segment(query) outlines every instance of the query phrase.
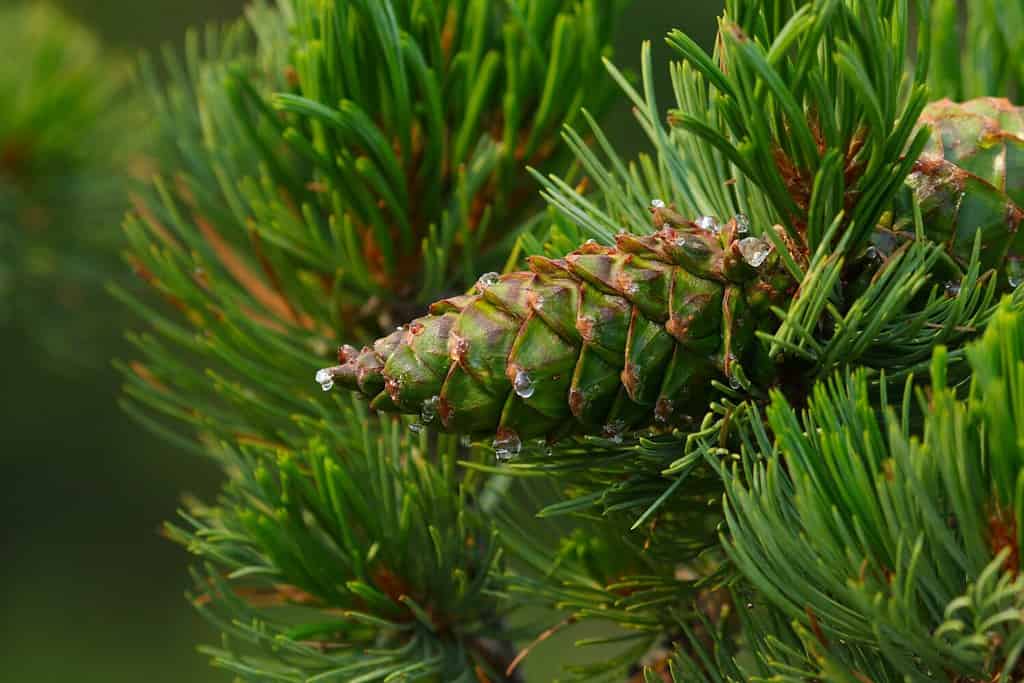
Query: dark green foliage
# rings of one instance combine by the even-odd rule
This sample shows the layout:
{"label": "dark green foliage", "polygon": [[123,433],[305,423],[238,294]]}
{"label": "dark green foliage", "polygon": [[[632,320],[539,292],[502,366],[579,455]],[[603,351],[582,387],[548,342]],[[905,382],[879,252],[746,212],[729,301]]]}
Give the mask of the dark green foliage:
{"label": "dark green foliage", "polygon": [[106,357],[68,339],[94,339],[105,326],[103,312],[111,309],[101,288],[116,260],[118,230],[115,226],[126,196],[127,166],[136,161],[141,140],[133,114],[133,103],[125,92],[126,66],[103,52],[95,37],[51,6],[19,4],[0,8],[0,26],[5,53],[14,56],[0,61],[0,326],[27,335],[38,352],[70,373],[106,364]]}

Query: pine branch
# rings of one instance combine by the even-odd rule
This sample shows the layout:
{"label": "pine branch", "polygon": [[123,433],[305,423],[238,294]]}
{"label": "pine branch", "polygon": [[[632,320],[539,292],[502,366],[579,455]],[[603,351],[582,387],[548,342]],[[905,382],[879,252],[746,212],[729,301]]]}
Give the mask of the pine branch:
{"label": "pine branch", "polygon": [[436,676],[446,680],[512,680],[503,674],[515,650],[496,646],[505,637],[496,583],[503,562],[501,550],[488,521],[474,508],[472,480],[461,481],[455,466],[457,440],[416,435],[390,420],[386,424],[370,417],[360,405],[341,406],[348,429],[329,428],[325,417],[304,419],[315,437],[288,447],[264,444],[222,445],[214,452],[231,478],[218,504],[210,507],[194,501],[183,514],[183,525],[168,526],[168,534],[204,561],[205,569],[197,573],[193,603],[231,636],[228,647],[210,651],[219,665],[242,674],[274,680],[393,680]]}
{"label": "pine branch", "polygon": [[[953,680],[993,680],[994,675],[1016,671],[1024,640],[1024,623],[1020,618],[1021,579],[1017,517],[1024,471],[1015,436],[1019,424],[1018,375],[1024,360],[1024,318],[1005,303],[981,341],[967,349],[974,371],[970,400],[961,400],[947,383],[948,355],[940,346],[931,365],[931,391],[906,392],[902,407],[894,406],[880,418],[863,371],[819,385],[802,416],[777,394],[767,412],[771,440],[758,419],[748,422],[751,440],[768,448],[743,450],[743,466],[726,473],[728,536],[722,540],[735,565],[769,602],[814,636],[807,656],[852,680],[895,681],[942,671]],[[884,667],[874,673],[858,668],[852,655],[860,650]],[[914,427],[915,412],[924,420],[920,429]]]}

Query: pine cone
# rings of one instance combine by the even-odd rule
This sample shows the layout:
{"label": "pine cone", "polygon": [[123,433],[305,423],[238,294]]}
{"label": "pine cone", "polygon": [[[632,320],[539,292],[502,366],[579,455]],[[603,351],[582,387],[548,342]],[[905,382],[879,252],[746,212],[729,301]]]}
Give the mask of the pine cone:
{"label": "pine cone", "polygon": [[513,455],[523,439],[582,431],[612,435],[658,421],[670,426],[703,414],[708,403],[704,395],[712,378],[730,378],[733,365],[747,356],[760,314],[770,303],[781,303],[796,288],[767,240],[749,235],[748,219],[738,215],[721,229],[710,217],[691,223],[657,201],[652,208],[656,224],[666,226],[651,236],[620,234],[615,249],[589,243],[562,259],[530,258],[530,271],[482,277],[474,294],[434,303],[429,314],[361,351],[345,346],[338,355],[341,365],[320,371],[317,378],[327,390],[336,383],[365,394],[377,410],[420,414],[427,423],[438,417],[444,428],[458,433],[497,433],[496,449]]}
{"label": "pine cone", "polygon": [[[734,367],[752,368],[756,380],[769,384],[773,370],[759,346],[750,343],[759,327],[770,324],[768,305],[785,305],[798,286],[782,266],[769,241],[749,235],[746,217],[736,216],[721,230],[710,217],[690,223],[658,201],[652,207],[655,225],[666,226],[652,236],[620,235],[614,249],[590,243],[560,260],[532,257],[529,272],[483,276],[475,294],[448,299],[433,305],[429,315],[362,350],[344,346],[337,367],[321,370],[316,377],[327,390],[336,383],[365,394],[377,410],[418,414],[428,423],[438,416],[444,429],[464,433],[497,433],[496,451],[507,456],[517,452],[522,439],[576,432],[615,434],[653,424],[680,426],[706,413],[711,379],[736,382]],[[1024,215],[1018,205],[1024,194],[1024,116],[1005,100],[981,99],[958,105],[945,100],[930,105],[920,122],[933,127],[933,138],[907,182],[922,207],[926,233],[963,265],[969,261],[978,228],[982,233],[982,265],[1003,269],[1012,288],[1024,278],[1019,257],[1024,253],[1017,229]],[[874,241],[884,255],[914,235],[880,227]],[[773,229],[797,260],[802,257],[777,226]]]}
{"label": "pine cone", "polygon": [[932,138],[907,181],[921,205],[926,230],[930,239],[947,244],[950,255],[963,266],[969,261],[978,229],[982,234],[982,266],[988,268],[1004,267],[1013,287],[1021,280],[1019,256],[1024,253],[1024,236],[1018,231],[1024,212],[1020,207],[1024,201],[1024,113],[1005,99],[980,98],[960,104],[945,99],[930,104],[921,115],[920,124],[932,126]]}

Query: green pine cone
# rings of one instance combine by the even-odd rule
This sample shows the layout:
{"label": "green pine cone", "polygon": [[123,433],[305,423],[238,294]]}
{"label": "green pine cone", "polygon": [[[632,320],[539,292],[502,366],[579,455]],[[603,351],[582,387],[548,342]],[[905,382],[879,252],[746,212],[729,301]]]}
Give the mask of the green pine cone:
{"label": "green pine cone", "polygon": [[[321,370],[316,379],[328,390],[337,383],[366,395],[377,410],[421,415],[427,423],[437,418],[446,430],[472,434],[497,433],[496,450],[507,455],[515,453],[523,439],[580,432],[612,435],[649,425],[682,426],[706,413],[713,379],[739,384],[743,367],[753,370],[755,382],[770,384],[775,368],[752,341],[758,328],[772,324],[766,307],[786,304],[798,286],[783,267],[769,240],[745,235],[750,228],[740,215],[720,229],[710,217],[689,223],[658,200],[652,208],[655,225],[665,227],[651,236],[621,234],[614,249],[590,243],[560,260],[532,257],[529,272],[483,276],[474,294],[441,301],[426,315],[362,351],[344,346],[339,355],[340,366]],[[926,233],[963,266],[969,261],[977,230],[982,230],[982,266],[1004,270],[1010,287],[1021,281],[1019,258],[1024,251],[1016,233],[1022,217],[1024,121],[1019,110],[1004,100],[984,99],[957,105],[946,100],[930,105],[920,123],[933,126],[933,139],[907,181],[922,208]],[[875,240],[883,255],[913,236],[881,225]],[[802,260],[801,250],[786,242],[791,257]],[[906,224],[909,211],[905,209],[897,225]],[[784,242],[786,233],[773,228]]]}
{"label": "green pine cone", "polygon": [[768,305],[782,303],[796,287],[767,240],[749,235],[747,218],[739,215],[721,228],[709,217],[690,223],[657,200],[652,207],[655,223],[664,227],[650,237],[621,233],[614,248],[589,243],[562,259],[530,258],[530,271],[482,277],[474,294],[437,302],[429,314],[361,351],[345,346],[338,355],[341,365],[319,371],[317,378],[327,390],[337,383],[365,394],[378,410],[420,414],[426,423],[436,418],[447,431],[497,434],[496,451],[514,455],[523,439],[579,432],[602,432],[608,437],[655,422],[671,426],[703,415],[712,378],[727,378],[747,357],[757,322]]}
{"label": "green pine cone", "polygon": [[1024,112],[1005,99],[980,98],[960,104],[945,99],[930,104],[921,115],[920,124],[932,127],[932,139],[918,161],[908,181],[921,207],[929,238],[948,245],[948,253],[961,265],[966,265],[970,258],[977,231],[982,230],[982,265],[986,268],[1003,268],[1012,288],[1019,284],[1022,274],[1020,256],[1024,254],[1024,235],[1017,232],[1024,214],[1020,207],[1024,204]]}

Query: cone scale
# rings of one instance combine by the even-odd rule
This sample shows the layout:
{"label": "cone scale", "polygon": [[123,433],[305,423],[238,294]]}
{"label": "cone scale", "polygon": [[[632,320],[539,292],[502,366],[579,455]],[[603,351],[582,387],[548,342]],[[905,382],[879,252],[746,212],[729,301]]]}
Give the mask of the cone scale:
{"label": "cone scale", "polygon": [[[422,317],[362,350],[345,345],[339,352],[339,365],[319,371],[317,379],[326,390],[337,384],[365,395],[376,410],[421,415],[421,420],[461,434],[494,435],[498,455],[515,455],[524,439],[581,433],[611,436],[652,425],[685,426],[706,413],[714,379],[737,386],[741,366],[761,385],[772,383],[774,368],[754,341],[756,330],[771,324],[770,305],[786,307],[798,288],[771,244],[786,244],[795,259],[803,258],[778,226],[776,241],[750,235],[749,220],[738,215],[721,227],[709,217],[689,222],[657,199],[650,210],[658,232],[648,236],[620,233],[613,248],[589,242],[562,259],[531,257],[528,271],[482,276],[472,294],[439,301]],[[1018,236],[1024,187],[1024,116],[1005,100],[984,99],[958,105],[944,100],[928,107],[920,121],[933,129],[933,139],[906,181],[922,208],[927,237],[944,244],[952,259],[965,264],[980,228],[984,266],[997,269],[1012,287],[1024,248]],[[898,243],[912,237],[893,230],[898,221],[880,229],[876,245]]]}

